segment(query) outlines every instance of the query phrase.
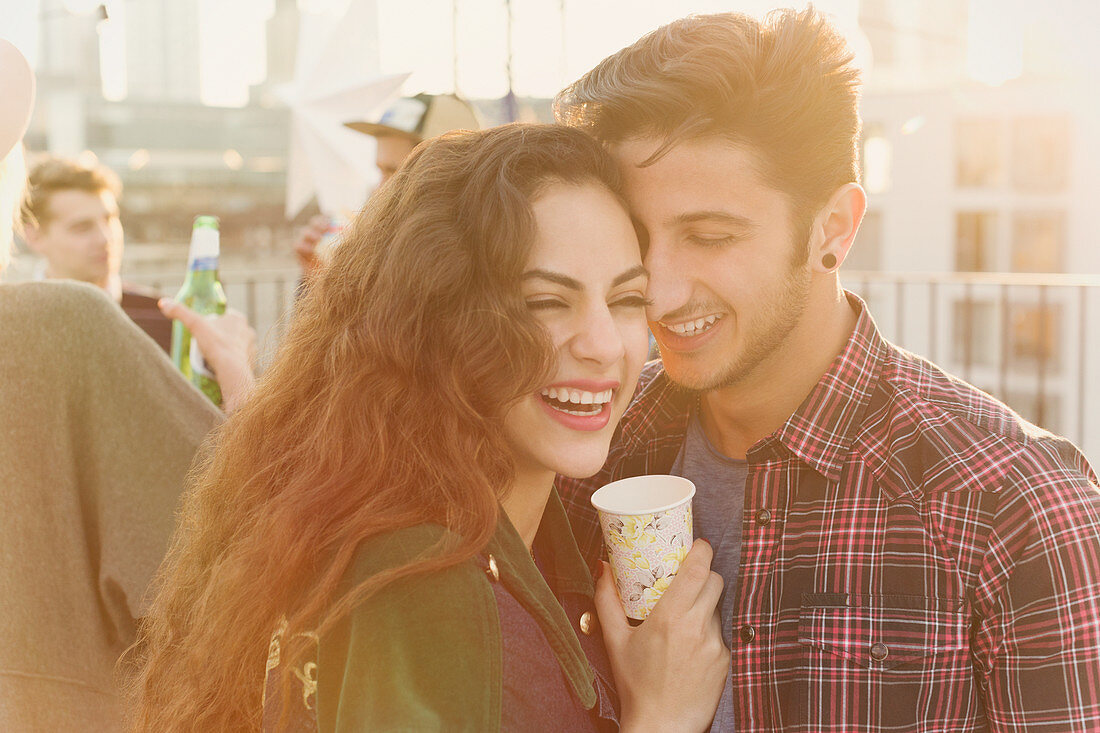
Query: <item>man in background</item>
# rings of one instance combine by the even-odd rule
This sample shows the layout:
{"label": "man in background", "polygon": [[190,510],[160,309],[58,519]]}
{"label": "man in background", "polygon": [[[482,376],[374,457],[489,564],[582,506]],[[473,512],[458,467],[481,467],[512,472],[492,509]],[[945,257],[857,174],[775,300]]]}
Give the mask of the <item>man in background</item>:
{"label": "man in background", "polygon": [[45,260],[44,276],[49,279],[70,279],[90,283],[102,289],[121,306],[128,316],[166,352],[170,351],[172,325],[157,307],[157,294],[122,282],[120,275],[124,238],[118,204],[122,184],[114,172],[103,166],[89,167],[69,158],[49,157],[37,164],[30,173],[22,214],[27,245]]}
{"label": "man in background", "polygon": [[[376,165],[381,175],[379,185],[383,184],[394,174],[416,146],[424,140],[455,130],[479,130],[482,126],[478,114],[469,102],[453,94],[434,95],[422,94],[398,99],[375,121],[351,121],[344,124],[351,129],[375,137],[377,142]],[[317,247],[331,226],[330,218],[322,214],[312,218],[295,243],[294,250],[302,271],[302,280],[309,278],[319,265]]]}

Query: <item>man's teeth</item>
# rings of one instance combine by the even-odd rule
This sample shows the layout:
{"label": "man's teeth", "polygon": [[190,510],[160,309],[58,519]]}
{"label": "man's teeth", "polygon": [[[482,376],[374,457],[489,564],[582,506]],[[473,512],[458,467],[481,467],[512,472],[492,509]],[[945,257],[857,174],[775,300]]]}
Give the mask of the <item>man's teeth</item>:
{"label": "man's teeth", "polygon": [[563,388],[546,388],[542,390],[542,395],[550,399],[565,403],[589,405],[602,405],[612,400],[613,390],[609,389],[598,393],[561,387]]}
{"label": "man's teeth", "polygon": [[705,317],[696,319],[693,321],[671,324],[662,322],[661,325],[668,330],[677,335],[684,336],[692,336],[707,330],[718,320],[722,317],[718,315],[712,315]]}

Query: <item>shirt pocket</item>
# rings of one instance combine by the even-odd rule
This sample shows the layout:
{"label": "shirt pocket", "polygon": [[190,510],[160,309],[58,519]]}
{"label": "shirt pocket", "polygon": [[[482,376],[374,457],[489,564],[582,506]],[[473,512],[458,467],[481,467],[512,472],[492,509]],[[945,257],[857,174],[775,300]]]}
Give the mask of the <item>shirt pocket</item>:
{"label": "shirt pocket", "polygon": [[807,730],[836,731],[876,730],[911,731],[956,730],[973,713],[973,677],[969,652],[969,623],[962,600],[899,595],[803,594],[799,616],[798,639],[802,653],[797,691],[799,716]]}

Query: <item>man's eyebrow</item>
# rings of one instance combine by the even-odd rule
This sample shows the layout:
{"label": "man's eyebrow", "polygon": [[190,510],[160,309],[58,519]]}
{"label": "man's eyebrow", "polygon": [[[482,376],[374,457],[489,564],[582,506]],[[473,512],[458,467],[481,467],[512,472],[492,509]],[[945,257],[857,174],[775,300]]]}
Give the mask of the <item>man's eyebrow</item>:
{"label": "man's eyebrow", "polygon": [[731,225],[745,229],[754,229],[756,226],[754,222],[745,217],[718,210],[699,210],[680,214],[670,220],[670,224],[675,225],[689,224],[699,222],[710,222]]}

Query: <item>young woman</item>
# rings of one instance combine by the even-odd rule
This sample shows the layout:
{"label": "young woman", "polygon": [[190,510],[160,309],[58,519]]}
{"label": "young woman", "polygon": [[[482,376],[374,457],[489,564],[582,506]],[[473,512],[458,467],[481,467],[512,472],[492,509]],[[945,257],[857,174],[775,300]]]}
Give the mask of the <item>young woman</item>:
{"label": "young woman", "polygon": [[226,424],[184,505],[182,524],[143,635],[144,666],[135,684],[138,731],[272,729],[302,720],[323,730],[596,730],[615,725],[616,704],[592,604],[593,581],[578,552],[553,485],[554,475],[589,476],[602,466],[618,419],[628,403],[647,352],[646,275],[614,166],[601,148],[582,133],[556,126],[512,126],[447,136],[425,143],[374,197],[304,296],[280,353],[246,403]]}

